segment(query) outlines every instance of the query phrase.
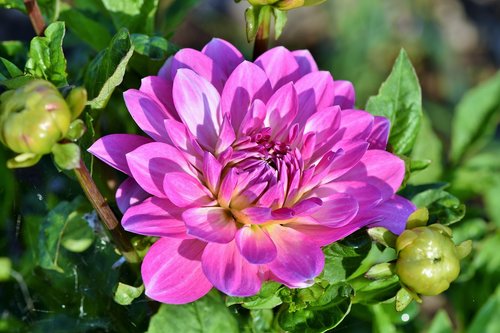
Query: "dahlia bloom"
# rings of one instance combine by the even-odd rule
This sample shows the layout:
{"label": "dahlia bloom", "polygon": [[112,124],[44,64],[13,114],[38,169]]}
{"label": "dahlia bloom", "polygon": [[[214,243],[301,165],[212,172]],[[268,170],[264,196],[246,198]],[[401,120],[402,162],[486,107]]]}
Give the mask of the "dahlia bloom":
{"label": "dahlia bloom", "polygon": [[117,204],[124,213],[122,224],[130,232],[159,237],[144,258],[142,273],[147,297],[166,303],[188,303],[201,297],[214,287],[232,296],[250,296],[256,294],[265,280],[274,280],[293,288],[310,286],[323,269],[324,257],[321,247],[338,240],[365,226],[383,226],[398,234],[403,231],[407,219],[415,206],[395,193],[402,183],[405,171],[403,161],[385,150],[390,126],[388,120],[354,108],[354,91],[350,82],[334,80],[329,72],[319,71],[308,50],[290,51],[282,47],[272,48],[253,62],[245,61],[239,51],[226,41],[214,39],[201,50],[183,49],[165,63],[158,75],[144,78],[139,90],[131,89],[124,93],[126,105],[135,122],[149,137],[125,134],[108,135],[96,141],[89,151],[100,159],[129,176],[117,191]]}

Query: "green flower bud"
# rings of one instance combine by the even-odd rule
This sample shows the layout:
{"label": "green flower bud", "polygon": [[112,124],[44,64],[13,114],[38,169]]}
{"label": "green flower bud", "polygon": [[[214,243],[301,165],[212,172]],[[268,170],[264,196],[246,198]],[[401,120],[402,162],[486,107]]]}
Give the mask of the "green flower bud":
{"label": "green flower bud", "polygon": [[34,80],[15,90],[5,92],[0,97],[0,140],[8,147],[12,150],[18,153],[28,153],[40,155],[50,153],[53,145],[64,137],[69,128],[72,115],[65,100],[59,92],[56,87],[49,82],[41,80]]}
{"label": "green flower bud", "polygon": [[398,238],[396,242],[396,248],[398,252],[398,259],[396,265],[396,273],[399,277],[402,283],[416,293],[424,295],[437,295],[449,288],[450,283],[458,277],[460,270],[460,260],[465,254],[467,246],[462,244],[458,247],[454,244],[451,238],[451,231],[447,226],[436,224],[426,227],[417,227],[403,232]]}

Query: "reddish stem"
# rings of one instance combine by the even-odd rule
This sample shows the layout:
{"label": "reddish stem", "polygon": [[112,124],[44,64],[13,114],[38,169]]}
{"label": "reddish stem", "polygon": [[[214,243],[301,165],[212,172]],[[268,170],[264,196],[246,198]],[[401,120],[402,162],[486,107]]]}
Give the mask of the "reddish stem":
{"label": "reddish stem", "polygon": [[24,0],[24,4],[26,8],[28,14],[33,27],[35,31],[38,36],[42,36],[44,34],[45,26],[44,18],[43,17],[37,2],[36,0]]}

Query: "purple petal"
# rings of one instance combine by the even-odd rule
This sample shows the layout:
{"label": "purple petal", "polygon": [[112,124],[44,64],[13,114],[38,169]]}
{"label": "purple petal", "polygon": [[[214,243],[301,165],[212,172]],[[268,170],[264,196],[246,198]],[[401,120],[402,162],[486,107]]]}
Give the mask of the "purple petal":
{"label": "purple petal", "polygon": [[191,173],[191,167],[180,152],[176,148],[164,143],[157,142],[153,142],[142,145],[126,155],[127,162],[130,168],[131,174],[135,180],[144,190],[153,195],[164,198],[166,196],[163,187],[164,179],[167,173],[178,171]]}
{"label": "purple petal", "polygon": [[124,99],[129,112],[139,127],[148,135],[156,141],[165,142],[169,143],[166,131],[163,124],[165,119],[171,117],[165,108],[148,95],[138,90],[130,89],[124,92]]}
{"label": "purple petal", "polygon": [[366,182],[375,186],[381,191],[382,197],[384,200],[390,198],[399,188],[403,180],[405,173],[405,167],[404,163],[400,158],[385,151],[379,150],[368,150],[364,155],[358,164],[337,180],[342,181],[359,181]]}
{"label": "purple petal", "polygon": [[125,230],[135,233],[148,236],[180,238],[184,239],[189,238],[186,227],[182,219],[182,210],[178,207],[172,204],[169,200],[152,197],[129,208],[124,215],[122,219],[122,224]]}
{"label": "purple petal", "polygon": [[396,234],[401,234],[405,229],[408,218],[416,209],[413,203],[401,196],[395,195],[395,196],[368,212],[378,217],[375,222],[370,223],[371,228],[377,226],[386,228]]}
{"label": "purple petal", "polygon": [[368,183],[357,181],[334,181],[327,184],[322,185],[312,191],[310,195],[316,196],[321,198],[325,198],[337,193],[346,193],[355,198],[361,208],[366,209],[371,208],[379,204],[382,200],[381,192],[378,188]]}
{"label": "purple petal", "polygon": [[385,150],[388,142],[390,130],[390,123],[388,119],[384,117],[378,116],[374,116],[374,124],[371,132],[367,140],[370,144],[369,149],[376,149]]}
{"label": "purple petal", "polygon": [[313,72],[304,76],[295,83],[294,85],[298,95],[299,101],[299,109],[300,111],[297,116],[295,121],[303,126],[311,115],[317,111],[332,105],[333,103],[333,78],[329,72],[321,71],[317,72]]}
{"label": "purple petal", "polygon": [[323,143],[329,139],[335,132],[338,128],[340,124],[341,118],[341,114],[339,106],[333,106],[322,109],[315,113],[309,118],[308,118],[304,127],[304,134],[311,132],[316,134],[317,143],[319,144]]}
{"label": "purple petal", "polygon": [[302,215],[309,215],[317,211],[321,208],[322,204],[322,200],[316,197],[312,197],[314,198],[310,198],[302,200],[298,203],[293,206],[293,210],[297,216]]}
{"label": "purple petal", "polygon": [[266,74],[259,66],[247,61],[243,61],[233,72],[228,79],[221,96],[221,109],[223,114],[230,114],[233,127],[236,133],[240,133],[240,126],[253,100],[259,99],[266,103],[271,94],[272,89]]}
{"label": "purple petal", "polygon": [[175,120],[169,119],[164,120],[165,126],[168,136],[176,148],[183,152],[185,157],[191,164],[197,168],[201,168],[201,160],[204,153],[202,149],[196,141],[192,134],[188,130],[184,124]]}
{"label": "purple petal", "polygon": [[297,51],[292,51],[292,53],[299,66],[299,72],[300,76],[303,76],[311,72],[315,72],[318,71],[318,67],[314,59],[311,54],[308,50],[295,50]]}
{"label": "purple petal", "polygon": [[275,92],[266,104],[267,110],[266,117],[264,121],[264,125],[271,128],[271,138],[276,138],[281,136],[282,132],[286,130],[297,114],[298,110],[298,100],[296,91],[292,83],[285,84]]}
{"label": "purple petal", "polygon": [[210,282],[218,289],[228,295],[233,296],[245,297],[255,295],[261,289],[262,279],[259,273],[259,266],[249,263],[240,253],[236,245],[235,241],[225,244],[209,243],[203,252],[202,261],[203,271]]}
{"label": "purple petal", "polygon": [[141,79],[141,85],[139,90],[147,95],[160,105],[162,105],[170,118],[172,118],[176,120],[180,120],[174,105],[172,95],[172,82],[158,76],[149,76]]}
{"label": "purple petal", "polygon": [[226,150],[234,142],[236,138],[236,134],[235,133],[228,115],[226,113],[223,118],[223,121],[220,130],[219,136],[216,145],[216,154],[218,155]]}
{"label": "purple petal", "polygon": [[141,273],[145,286],[145,294],[149,297],[160,302],[172,304],[184,304],[197,300],[209,292],[212,286],[203,273],[201,262],[200,262],[202,254],[206,244],[197,240],[185,240],[165,238],[161,238],[150,248],[144,259],[141,269]]}
{"label": "purple petal", "polygon": [[266,116],[266,105],[260,100],[254,100],[248,111],[245,115],[242,121],[240,128],[240,134],[244,136],[248,135],[257,130],[263,127],[263,123]]}
{"label": "purple petal", "polygon": [[330,244],[346,236],[346,234],[340,232],[336,229],[325,226],[320,224],[302,223],[288,223],[287,226],[299,232],[304,235],[307,239],[313,243],[318,246],[325,246]]}
{"label": "purple petal", "polygon": [[140,202],[150,196],[150,194],[144,191],[137,183],[133,178],[130,177],[123,181],[120,185],[116,191],[115,197],[119,209],[123,213],[131,206]]}
{"label": "purple petal", "polygon": [[182,216],[188,230],[188,234],[189,234],[207,242],[224,243],[228,243],[234,239],[236,231],[236,223],[228,210],[220,207],[201,207],[199,208],[192,208],[185,211]]}
{"label": "purple petal", "polygon": [[235,168],[231,168],[228,173],[224,177],[222,181],[219,192],[218,199],[219,204],[224,207],[229,207],[233,194],[233,192],[237,184],[238,180],[237,172]]}
{"label": "purple petal", "polygon": [[372,130],[374,121],[374,117],[370,114],[364,111],[356,110],[343,110],[341,113],[341,120],[340,127],[339,131],[342,131],[342,140],[366,140],[370,134]]}
{"label": "purple petal", "polygon": [[200,144],[211,151],[214,151],[219,131],[219,121],[217,118],[220,97],[216,89],[207,80],[188,69],[180,69],[177,74],[174,80],[173,89],[174,102],[179,115],[183,122],[190,131],[198,140]]}
{"label": "purple petal", "polygon": [[302,234],[294,229],[274,224],[266,228],[277,249],[277,255],[276,259],[268,264],[268,266],[272,273],[285,283],[295,287],[306,287],[311,286],[314,282],[314,278],[320,274],[324,266],[324,256],[320,247],[314,244]]}
{"label": "purple petal", "polygon": [[279,88],[286,83],[297,81],[300,77],[299,66],[293,54],[288,50],[282,46],[278,46],[267,51],[260,56],[255,60],[255,64],[261,67],[266,73],[274,90]]}
{"label": "purple petal", "polygon": [[236,243],[241,254],[252,264],[264,264],[270,262],[276,258],[277,252],[276,247],[267,233],[259,226],[245,225],[236,232]]}
{"label": "purple petal", "polygon": [[323,198],[323,203],[320,208],[311,215],[319,224],[325,225],[331,227],[340,227],[345,225],[351,221],[356,215],[358,211],[358,203],[354,198],[347,194],[338,193],[340,194],[333,194],[327,198]]}
{"label": "purple petal", "polygon": [[113,134],[102,137],[94,142],[92,146],[87,150],[92,154],[107,164],[120,171],[129,175],[131,174],[126,158],[126,154],[145,144],[152,142],[152,140],[143,136],[128,134]]}
{"label": "purple petal", "polygon": [[348,81],[336,80],[334,83],[333,89],[335,97],[334,98],[334,105],[337,105],[341,107],[341,109],[350,109],[354,107],[355,99],[355,91],[352,83]]}
{"label": "purple petal", "polygon": [[336,179],[344,174],[354,167],[363,157],[367,151],[369,144],[363,141],[356,141],[345,143],[341,141],[333,148],[341,147],[343,154],[334,159],[331,165],[330,173],[324,178],[323,183],[327,183],[334,179]]}
{"label": "purple petal", "polygon": [[210,204],[213,200],[208,189],[203,186],[198,179],[183,172],[169,172],[164,179],[163,188],[166,195],[174,204],[180,207],[186,207],[195,205],[198,206],[202,206]]}
{"label": "purple petal", "polygon": [[203,48],[202,52],[212,59],[215,65],[221,69],[221,70],[224,73],[226,80],[234,70],[244,59],[242,55],[233,45],[226,41],[218,38],[214,38]]}
{"label": "purple petal", "polygon": [[220,184],[220,180],[222,168],[222,166],[219,162],[213,155],[208,152],[205,152],[203,163],[203,174],[205,178],[208,187],[213,194],[217,193]]}

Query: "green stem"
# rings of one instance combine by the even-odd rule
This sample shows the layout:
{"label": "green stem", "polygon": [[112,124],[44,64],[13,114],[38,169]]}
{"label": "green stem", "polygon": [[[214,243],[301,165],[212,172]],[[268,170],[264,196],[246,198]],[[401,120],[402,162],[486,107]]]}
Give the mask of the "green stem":
{"label": "green stem", "polygon": [[36,0],[24,0],[24,4],[31,22],[33,27],[35,31],[38,36],[42,36],[44,33],[45,28],[45,24],[44,19]]}
{"label": "green stem", "polygon": [[136,264],[140,262],[140,260],[126,233],[97,187],[90,175],[89,171],[82,160],[80,160],[80,167],[74,170],[78,180],[87,197],[98,214],[102,222],[110,234],[117,248],[128,262],[132,264]]}
{"label": "green stem", "polygon": [[269,46],[272,10],[270,6],[264,6],[261,10],[259,17],[260,24],[256,35],[255,40],[253,52],[253,58],[255,59],[268,50]]}

